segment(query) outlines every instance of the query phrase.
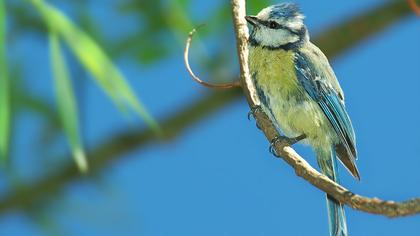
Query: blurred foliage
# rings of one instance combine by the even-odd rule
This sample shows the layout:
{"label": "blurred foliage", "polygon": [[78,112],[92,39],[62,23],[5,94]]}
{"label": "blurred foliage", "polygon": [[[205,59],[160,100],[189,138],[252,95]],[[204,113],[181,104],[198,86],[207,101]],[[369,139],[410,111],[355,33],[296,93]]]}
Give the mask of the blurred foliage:
{"label": "blurred foliage", "polygon": [[99,45],[89,36],[78,28],[66,17],[58,10],[44,2],[43,0],[32,0],[32,1],[42,14],[49,27],[57,33],[67,44],[83,66],[90,72],[102,88],[114,101],[122,110],[126,110],[128,107],[134,109],[146,122],[149,125],[155,129],[158,129],[158,126],[141,104],[121,73],[111,61]]}
{"label": "blurred foliage", "polygon": [[[51,53],[54,75],[56,79],[58,103],[61,115],[61,122],[66,133],[70,141],[75,159],[81,170],[86,170],[87,166],[78,132],[77,111],[75,98],[74,98],[65,62],[59,44],[60,39],[64,40],[80,63],[86,70],[90,72],[95,80],[102,88],[123,111],[132,109],[151,127],[156,131],[160,131],[158,125],[135,96],[133,91],[122,74],[108,57],[104,51],[91,37],[76,26],[63,14],[57,9],[42,0],[32,0],[31,2],[39,12],[47,27],[42,27],[38,20],[32,20],[36,17],[31,14],[19,14],[25,17],[16,23],[29,23],[29,28],[37,28],[43,31],[50,31]],[[10,90],[8,85],[6,60],[5,57],[5,20],[4,1],[0,7],[1,32],[0,35],[0,68],[2,73],[0,77],[1,93],[0,125],[0,154],[7,157],[7,151],[9,135],[9,119],[10,115],[8,98]],[[11,8],[15,11],[22,12],[22,7],[11,3]],[[84,22],[90,22],[87,17]]]}
{"label": "blurred foliage", "polygon": [[4,1],[0,0],[0,158],[5,159],[8,155],[9,138],[10,126],[11,126],[10,121],[11,114],[10,109],[10,100],[9,96],[10,94],[8,72],[7,64],[6,59],[6,13]]}
{"label": "blurred foliage", "polygon": [[84,174],[88,171],[88,166],[79,132],[78,117],[78,111],[74,96],[73,87],[70,80],[68,71],[65,60],[63,55],[58,37],[52,28],[50,35],[50,46],[51,62],[55,81],[56,93],[59,106],[59,110],[63,124],[64,130],[70,141],[70,144],[72,148],[73,156],[78,167]]}

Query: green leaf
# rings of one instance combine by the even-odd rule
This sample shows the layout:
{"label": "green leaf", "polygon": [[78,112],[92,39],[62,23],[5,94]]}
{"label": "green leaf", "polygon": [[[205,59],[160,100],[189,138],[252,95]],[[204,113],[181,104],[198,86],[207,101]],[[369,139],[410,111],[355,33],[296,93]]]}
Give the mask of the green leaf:
{"label": "green leaf", "polygon": [[74,159],[80,171],[83,173],[87,172],[88,168],[88,164],[83,149],[81,139],[79,133],[78,117],[77,113],[78,111],[74,95],[72,86],[64,57],[60,45],[59,40],[55,32],[50,32],[49,38],[50,44],[50,52],[51,64],[54,77],[56,94],[58,102],[58,106],[62,124],[71,146]]}
{"label": "green leaf", "polygon": [[0,0],[0,156],[4,161],[7,158],[9,149],[10,123],[11,112],[10,109],[10,89],[8,74],[7,70],[6,51],[6,17],[5,2],[2,0]]}
{"label": "green leaf", "polygon": [[105,92],[108,94],[121,110],[125,111],[129,108],[133,109],[147,124],[156,131],[159,131],[159,126],[139,101],[124,77],[97,43],[88,35],[82,31],[75,25],[64,15],[58,10],[42,0],[32,0],[32,2],[41,13],[50,28],[57,32],[57,35],[64,40],[81,63],[92,75]]}

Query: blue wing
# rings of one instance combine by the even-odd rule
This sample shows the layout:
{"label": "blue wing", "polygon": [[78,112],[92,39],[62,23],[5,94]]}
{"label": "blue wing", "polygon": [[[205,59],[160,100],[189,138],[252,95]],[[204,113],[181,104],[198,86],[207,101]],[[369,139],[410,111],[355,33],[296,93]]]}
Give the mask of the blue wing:
{"label": "blue wing", "polygon": [[[355,134],[349,117],[346,111],[342,97],[343,97],[334,87],[331,81],[336,81],[335,77],[333,78],[327,78],[330,76],[335,76],[331,73],[324,72],[331,70],[327,61],[323,61],[316,66],[310,58],[312,57],[297,51],[295,59],[295,69],[297,77],[299,81],[311,98],[317,102],[339,137],[339,143],[335,147],[338,156],[342,162],[352,174],[356,178],[360,179],[359,173],[355,164],[355,160],[357,156],[355,145]],[[321,58],[316,58],[313,60],[326,60],[324,56]],[[322,68],[322,66],[328,66],[328,68]],[[311,56],[316,56],[315,54]]]}

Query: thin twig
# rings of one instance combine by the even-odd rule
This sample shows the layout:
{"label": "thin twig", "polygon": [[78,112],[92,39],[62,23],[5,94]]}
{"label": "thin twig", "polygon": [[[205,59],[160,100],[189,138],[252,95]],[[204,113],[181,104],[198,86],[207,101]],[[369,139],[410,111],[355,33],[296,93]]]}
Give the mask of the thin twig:
{"label": "thin twig", "polygon": [[[414,199],[403,202],[386,201],[375,198],[368,198],[353,193],[333,181],[313,168],[298,154],[289,146],[285,146],[284,142],[278,142],[275,146],[275,150],[287,163],[293,167],[297,175],[303,178],[310,183],[321,190],[330,195],[340,202],[358,210],[374,214],[384,215],[390,217],[398,217],[412,215],[420,213],[420,199]],[[248,50],[247,45],[248,31],[245,19],[245,0],[231,0],[234,24],[237,42],[237,46],[240,65],[241,78],[244,82],[242,87],[250,106],[253,107],[259,103],[258,99],[255,95],[255,89],[249,77],[248,65],[247,64]],[[261,109],[257,109],[254,113],[254,116],[258,125],[264,133],[266,137],[269,141],[280,135],[271,121]]]}
{"label": "thin twig", "polygon": [[[240,80],[233,82],[230,83],[216,84],[209,83],[202,80],[194,74],[189,64],[189,50],[193,36],[197,30],[193,29],[189,34],[188,38],[187,39],[186,46],[184,52],[184,62],[187,69],[192,79],[202,85],[206,87],[218,89],[229,89],[234,88],[241,87],[241,85]],[[204,25],[200,25],[197,29],[203,26]]]}
{"label": "thin twig", "polygon": [[409,5],[414,12],[419,16],[420,16],[420,8],[417,4],[415,0],[407,0]]}

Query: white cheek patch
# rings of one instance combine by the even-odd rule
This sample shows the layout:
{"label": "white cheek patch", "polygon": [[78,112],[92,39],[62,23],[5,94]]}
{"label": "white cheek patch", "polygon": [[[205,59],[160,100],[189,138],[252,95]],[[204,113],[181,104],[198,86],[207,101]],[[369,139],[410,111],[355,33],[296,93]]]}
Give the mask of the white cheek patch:
{"label": "white cheek patch", "polygon": [[261,45],[263,46],[272,47],[279,47],[286,44],[291,43],[297,42],[300,38],[296,35],[292,34],[287,30],[276,29],[276,30],[263,27],[257,30],[254,35],[255,40]]}

